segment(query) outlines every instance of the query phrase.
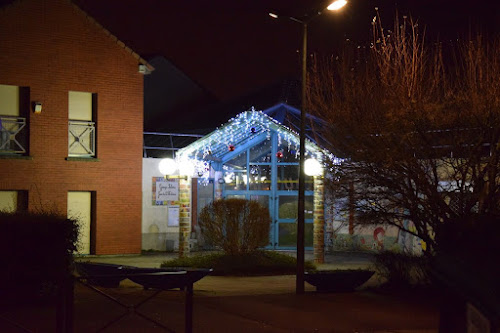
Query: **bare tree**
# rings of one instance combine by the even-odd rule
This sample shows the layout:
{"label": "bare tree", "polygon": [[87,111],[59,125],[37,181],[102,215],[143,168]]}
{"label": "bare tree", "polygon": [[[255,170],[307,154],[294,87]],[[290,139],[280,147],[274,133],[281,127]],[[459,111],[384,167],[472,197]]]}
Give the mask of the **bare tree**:
{"label": "bare tree", "polygon": [[[417,23],[407,17],[396,21],[392,31],[384,31],[377,16],[373,23],[373,41],[369,47],[347,45],[339,57],[319,60],[315,58],[308,77],[308,108],[331,125],[321,133],[329,142],[329,150],[343,161],[330,164],[331,177],[325,185],[338,197],[352,197],[355,201],[346,204],[344,209],[356,208],[356,222],[360,224],[389,224],[420,238],[427,243],[427,253],[434,253],[449,235],[449,230],[463,230],[462,226],[484,217],[487,221],[498,219],[500,196],[500,45],[498,41],[486,42],[481,36],[456,45],[446,45],[446,50],[441,43],[427,43]],[[411,229],[402,221],[412,221],[416,230]]]}

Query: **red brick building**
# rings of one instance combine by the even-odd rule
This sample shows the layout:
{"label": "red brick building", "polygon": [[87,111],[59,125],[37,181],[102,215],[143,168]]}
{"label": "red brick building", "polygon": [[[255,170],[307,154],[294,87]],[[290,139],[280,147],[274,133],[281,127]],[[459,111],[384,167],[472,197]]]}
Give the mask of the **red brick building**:
{"label": "red brick building", "polygon": [[82,231],[80,249],[82,253],[101,254],[139,253],[141,249],[141,189],[143,110],[143,74],[153,68],[69,0],[18,0],[0,9],[0,209],[56,209],[62,213],[81,217]]}

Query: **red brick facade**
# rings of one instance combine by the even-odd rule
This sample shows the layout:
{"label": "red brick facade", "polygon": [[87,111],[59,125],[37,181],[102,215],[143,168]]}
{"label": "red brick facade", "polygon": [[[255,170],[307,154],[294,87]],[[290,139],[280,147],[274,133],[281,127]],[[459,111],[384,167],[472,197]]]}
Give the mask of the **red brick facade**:
{"label": "red brick facade", "polygon": [[[41,114],[34,114],[31,109],[26,113],[29,126],[29,158],[23,159],[0,158],[0,190],[28,190],[28,206],[30,210],[55,207],[64,214],[67,210],[67,191],[95,191],[93,243],[92,252],[96,254],[112,254],[139,253],[141,249],[141,189],[143,110],[143,75],[138,72],[139,58],[68,0],[21,0],[0,9],[0,84],[29,87],[29,102],[38,101],[44,106]],[[97,158],[91,162],[66,160],[68,153],[68,94],[69,90],[97,93]]]}

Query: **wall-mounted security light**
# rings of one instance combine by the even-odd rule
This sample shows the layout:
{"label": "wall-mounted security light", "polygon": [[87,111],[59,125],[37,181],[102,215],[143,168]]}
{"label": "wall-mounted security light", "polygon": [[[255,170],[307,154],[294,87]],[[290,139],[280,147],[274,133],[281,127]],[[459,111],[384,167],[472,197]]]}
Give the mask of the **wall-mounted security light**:
{"label": "wall-mounted security light", "polygon": [[40,114],[42,111],[42,103],[40,102],[34,102],[32,103],[33,111],[36,114]]}
{"label": "wall-mounted security light", "polygon": [[150,74],[151,72],[151,70],[146,66],[148,65],[143,64],[139,64],[138,67],[138,72],[144,75]]}

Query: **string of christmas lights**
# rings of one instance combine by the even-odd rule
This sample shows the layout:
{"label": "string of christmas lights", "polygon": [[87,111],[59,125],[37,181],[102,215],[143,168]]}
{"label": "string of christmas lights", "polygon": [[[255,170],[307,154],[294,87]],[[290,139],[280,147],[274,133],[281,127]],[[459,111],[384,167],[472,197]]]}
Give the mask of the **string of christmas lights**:
{"label": "string of christmas lights", "polygon": [[[266,140],[270,140],[274,131],[277,135],[279,155],[278,159],[284,155],[280,149],[283,149],[282,143],[286,142],[287,149],[298,157],[299,153],[300,138],[298,133],[287,127],[263,112],[255,110],[253,106],[249,111],[242,112],[214,131],[177,152],[176,160],[190,160],[195,166],[196,173],[199,178],[210,178],[210,160],[215,161],[220,161],[225,154],[236,150],[240,147],[255,139],[260,141],[264,133]],[[319,161],[323,161],[324,157],[333,160],[338,159],[330,153],[322,149],[306,138],[306,153],[309,157],[313,157]]]}
{"label": "string of christmas lights", "polygon": [[[205,159],[208,155],[219,158],[228,151],[236,149],[241,145],[266,132],[266,138],[270,141],[272,132],[276,131],[278,139],[278,146],[285,140],[288,144],[289,150],[293,145],[298,152],[299,142],[299,134],[288,128],[261,111],[257,111],[252,106],[252,110],[243,112],[232,118],[224,125],[213,132],[179,151],[178,156],[188,156],[195,159]],[[308,139],[306,141],[306,149],[309,154],[320,156],[323,153],[321,149]]]}

